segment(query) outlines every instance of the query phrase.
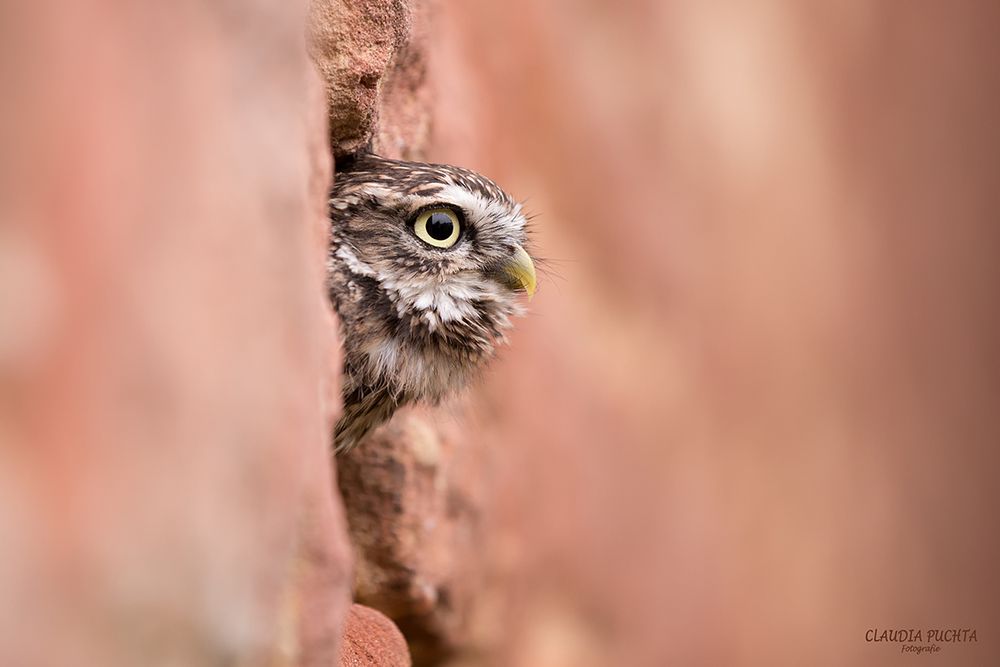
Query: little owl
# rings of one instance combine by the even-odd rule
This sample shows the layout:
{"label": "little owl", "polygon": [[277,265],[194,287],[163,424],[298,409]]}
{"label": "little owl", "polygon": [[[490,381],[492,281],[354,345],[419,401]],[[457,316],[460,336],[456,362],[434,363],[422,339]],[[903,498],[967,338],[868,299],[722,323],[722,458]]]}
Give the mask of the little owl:
{"label": "little owl", "polygon": [[471,171],[451,166],[400,161],[364,154],[339,165],[330,200],[332,240],[328,261],[329,295],[341,319],[345,349],[343,384],[344,412],[335,429],[335,446],[338,452],[353,447],[373,428],[388,420],[399,406],[418,401],[434,403],[465,385],[503,340],[511,316],[520,312],[518,293],[534,294],[536,279],[532,259],[525,250],[526,220],[518,203],[491,181]]}

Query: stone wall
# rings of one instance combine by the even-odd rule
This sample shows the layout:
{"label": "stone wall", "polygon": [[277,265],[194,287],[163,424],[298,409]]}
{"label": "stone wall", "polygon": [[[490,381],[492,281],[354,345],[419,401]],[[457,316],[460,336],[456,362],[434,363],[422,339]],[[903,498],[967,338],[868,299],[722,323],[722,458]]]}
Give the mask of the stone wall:
{"label": "stone wall", "polygon": [[107,4],[87,0],[71,3],[20,3],[0,9],[0,75],[5,97],[0,128],[0,510],[0,664],[52,666],[334,665],[349,603],[351,560],[341,503],[331,491],[328,432],[338,409],[336,331],[324,292],[325,200],[331,175],[322,84],[307,56],[303,2]]}
{"label": "stone wall", "polygon": [[[997,498],[997,197],[996,8],[923,3],[902,9],[853,0],[817,10],[792,1],[744,7],[685,2],[345,0],[164,3],[129,7],[84,1],[7,3],[0,15],[0,188],[0,665],[397,665],[422,665],[532,667],[688,664],[891,664],[892,655],[863,641],[868,624],[978,625],[979,645],[945,647],[947,664],[984,664],[993,659],[987,631],[999,616],[995,568],[1000,542],[990,528]],[[339,409],[337,331],[324,291],[325,199],[337,159],[369,145],[382,154],[457,163],[491,175],[538,214],[536,243],[550,262],[528,316],[512,332],[512,346],[470,395],[445,408],[405,410],[361,447],[330,464],[329,431]]]}
{"label": "stone wall", "polygon": [[431,7],[427,0],[363,0],[359,2],[344,2],[340,0],[316,0],[311,4],[310,31],[313,57],[324,79],[329,107],[331,144],[335,156],[344,156],[368,148],[386,156],[418,160],[426,149],[430,126],[429,91],[425,85],[427,33]]}
{"label": "stone wall", "polygon": [[619,665],[909,665],[915,659],[897,646],[865,642],[868,624],[966,624],[980,627],[978,644],[948,645],[932,659],[951,666],[994,663],[995,646],[982,632],[1000,623],[1000,543],[991,508],[1000,506],[998,380],[1000,376],[1000,198],[997,190],[1000,90],[994,83],[1000,58],[1000,5],[993,3],[778,2],[442,0],[430,56],[434,125],[429,158],[468,166],[497,179],[535,214],[539,253],[553,260],[510,347],[479,391],[484,425],[470,435],[485,442],[494,507],[482,549],[494,587],[478,593],[472,629],[483,654],[504,667]]}

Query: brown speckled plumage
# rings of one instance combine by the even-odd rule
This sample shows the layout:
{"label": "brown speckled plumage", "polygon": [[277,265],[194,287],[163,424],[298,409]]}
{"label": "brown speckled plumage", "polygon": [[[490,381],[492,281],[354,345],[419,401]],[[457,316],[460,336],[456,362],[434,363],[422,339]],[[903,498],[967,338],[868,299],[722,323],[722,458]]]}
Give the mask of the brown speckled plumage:
{"label": "brown speckled plumage", "polygon": [[[367,154],[340,165],[330,200],[332,239],[328,263],[329,295],[341,319],[345,353],[343,390],[344,414],[336,426],[335,445],[338,451],[354,446],[373,428],[388,420],[399,406],[416,401],[436,402],[465,385],[491,356],[510,324],[509,317],[519,312],[517,292],[534,290],[534,269],[523,247],[526,241],[525,219],[518,204],[493,182],[473,172],[457,167],[391,160]],[[437,247],[418,235],[415,227],[418,216],[445,209],[455,215],[436,220],[453,220],[461,230],[453,246]]]}

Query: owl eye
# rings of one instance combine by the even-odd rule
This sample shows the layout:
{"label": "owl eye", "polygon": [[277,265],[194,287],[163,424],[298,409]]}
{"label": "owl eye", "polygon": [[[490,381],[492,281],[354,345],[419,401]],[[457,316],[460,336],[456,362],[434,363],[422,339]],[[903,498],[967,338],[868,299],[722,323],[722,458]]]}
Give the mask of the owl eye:
{"label": "owl eye", "polygon": [[459,218],[452,210],[444,208],[437,208],[425,211],[419,214],[414,223],[414,232],[418,238],[430,245],[440,248],[449,248],[457,242],[461,229]]}

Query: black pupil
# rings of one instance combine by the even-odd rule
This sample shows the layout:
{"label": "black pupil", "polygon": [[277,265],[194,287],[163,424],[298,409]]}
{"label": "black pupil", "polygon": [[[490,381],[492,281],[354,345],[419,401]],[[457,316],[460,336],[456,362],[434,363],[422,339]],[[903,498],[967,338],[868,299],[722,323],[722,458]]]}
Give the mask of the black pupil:
{"label": "black pupil", "polygon": [[426,230],[429,236],[434,239],[439,241],[443,241],[451,237],[454,227],[454,223],[450,217],[446,214],[441,212],[436,212],[431,214],[426,223]]}

